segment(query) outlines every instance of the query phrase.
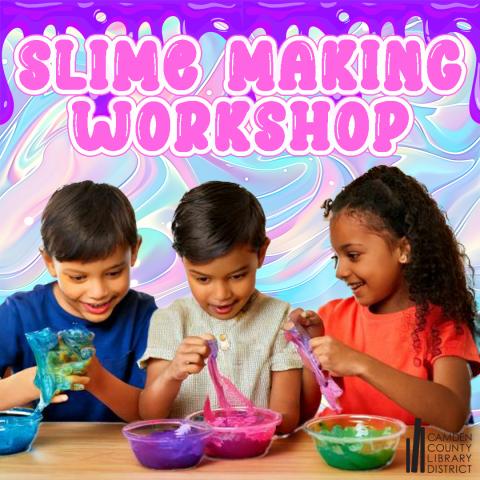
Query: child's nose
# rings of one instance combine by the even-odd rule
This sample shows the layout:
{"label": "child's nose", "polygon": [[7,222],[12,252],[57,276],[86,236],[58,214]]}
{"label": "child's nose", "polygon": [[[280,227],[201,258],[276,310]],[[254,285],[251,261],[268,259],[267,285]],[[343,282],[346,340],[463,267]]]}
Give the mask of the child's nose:
{"label": "child's nose", "polygon": [[229,287],[227,282],[216,282],[214,292],[215,299],[218,301],[223,301],[229,299],[231,296],[231,291]]}
{"label": "child's nose", "polygon": [[90,282],[89,289],[89,295],[92,299],[96,300],[100,300],[105,298],[108,294],[108,289],[106,283],[101,280],[93,280]]}
{"label": "child's nose", "polygon": [[336,267],[336,276],[337,278],[342,280],[346,280],[350,273],[350,269],[347,264],[347,263],[343,261],[339,258]]}

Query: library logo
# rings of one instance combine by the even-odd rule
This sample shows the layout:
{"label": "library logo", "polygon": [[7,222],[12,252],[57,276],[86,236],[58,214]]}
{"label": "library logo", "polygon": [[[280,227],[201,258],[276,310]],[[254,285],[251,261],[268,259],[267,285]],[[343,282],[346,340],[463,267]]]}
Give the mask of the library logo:
{"label": "library logo", "polygon": [[420,470],[421,473],[425,472],[425,428],[421,426],[421,419],[417,418],[415,420],[413,438],[413,442],[412,446],[410,437],[406,439],[406,472],[409,473],[411,472],[416,473]]}
{"label": "library logo", "polygon": [[472,447],[472,434],[468,432],[462,432],[454,434],[432,429],[434,427],[429,427],[427,433],[425,428],[421,424],[421,419],[416,418],[414,426],[413,439],[409,438],[406,439],[406,473],[439,473],[454,474],[471,473]]}

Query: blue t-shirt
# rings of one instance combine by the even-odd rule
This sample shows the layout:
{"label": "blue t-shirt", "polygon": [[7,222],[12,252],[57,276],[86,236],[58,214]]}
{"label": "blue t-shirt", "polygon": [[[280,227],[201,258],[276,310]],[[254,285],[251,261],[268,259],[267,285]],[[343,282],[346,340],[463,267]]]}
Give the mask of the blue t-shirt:
{"label": "blue t-shirt", "polygon": [[[98,359],[107,370],[126,383],[143,388],[145,379],[145,372],[138,367],[136,361],[141,357],[145,350],[150,318],[156,307],[153,296],[131,290],[127,294],[115,308],[108,319],[99,323],[93,323],[70,314],[59,305],[53,293],[54,282],[46,285],[39,285],[29,292],[19,292],[7,298],[0,308],[0,378],[4,375],[6,368],[10,367],[16,372],[36,365],[34,355],[25,338],[25,333],[49,327],[55,331],[83,326],[95,334],[94,343]],[[43,412],[44,419],[48,421],[122,421],[111,410],[87,391],[68,391],[69,400],[59,404],[50,404]]]}

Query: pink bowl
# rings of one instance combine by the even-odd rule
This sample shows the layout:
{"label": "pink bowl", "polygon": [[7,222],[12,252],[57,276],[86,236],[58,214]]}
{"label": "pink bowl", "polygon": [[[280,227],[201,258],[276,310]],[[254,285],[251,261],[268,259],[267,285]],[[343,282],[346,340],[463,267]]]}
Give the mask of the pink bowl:
{"label": "pink bowl", "polygon": [[[276,427],[282,420],[282,415],[269,409],[255,408],[253,415],[244,408],[235,408],[229,417],[227,422],[224,409],[214,409],[215,421],[206,423],[211,426],[214,433],[208,438],[204,453],[211,458],[238,459],[262,456],[268,452]],[[186,418],[195,421],[204,421],[203,411],[197,411]]]}

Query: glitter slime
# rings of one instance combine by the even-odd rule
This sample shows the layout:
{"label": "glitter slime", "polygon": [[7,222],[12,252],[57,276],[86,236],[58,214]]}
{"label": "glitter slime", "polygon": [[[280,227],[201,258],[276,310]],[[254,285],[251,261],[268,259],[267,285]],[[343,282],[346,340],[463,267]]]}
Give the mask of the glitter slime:
{"label": "glitter slime", "polygon": [[320,388],[322,396],[322,400],[319,406],[319,412],[328,407],[338,413],[342,410],[338,402],[338,398],[342,395],[343,391],[328,374],[323,372],[317,362],[309,346],[310,337],[305,329],[300,324],[296,323],[290,330],[285,331],[285,336],[288,341],[294,344],[305,365],[312,371]]}
{"label": "glitter slime", "polygon": [[42,418],[41,414],[31,409],[21,408],[14,408],[6,411],[0,411],[0,455],[7,455],[30,450],[38,431],[39,424]]}
{"label": "glitter slime", "polygon": [[400,438],[406,431],[406,425],[399,420],[391,418],[362,415],[335,415],[312,420],[305,425],[305,431],[313,437],[317,451],[328,465],[345,470],[365,470],[382,468],[389,465],[393,460]]}
{"label": "glitter slime", "polygon": [[207,424],[193,422],[186,420],[160,419],[135,422],[123,427],[122,432],[128,440],[133,452],[140,463],[148,468],[159,469],[182,469],[194,467],[201,461],[204,453],[205,443],[211,433],[211,429]]}
{"label": "glitter slime", "polygon": [[266,453],[271,443],[276,427],[280,423],[282,418],[280,414],[267,409],[258,408],[235,387],[227,378],[220,374],[216,360],[218,353],[218,346],[216,341],[209,341],[210,353],[208,361],[208,370],[215,388],[220,408],[211,410],[209,397],[206,399],[203,412],[195,412],[187,418],[198,421],[204,421],[213,428],[213,433],[206,445],[206,453],[209,457],[235,459],[260,456]]}
{"label": "glitter slime", "polygon": [[71,375],[79,375],[84,374],[95,352],[92,342],[94,337],[93,333],[85,329],[76,328],[60,331],[56,334],[48,327],[38,331],[26,333],[27,340],[33,351],[37,364],[37,372],[34,382],[41,392],[40,401],[37,407],[37,411],[42,411],[50,402],[54,395],[61,391],[71,389],[72,385],[67,377]]}

